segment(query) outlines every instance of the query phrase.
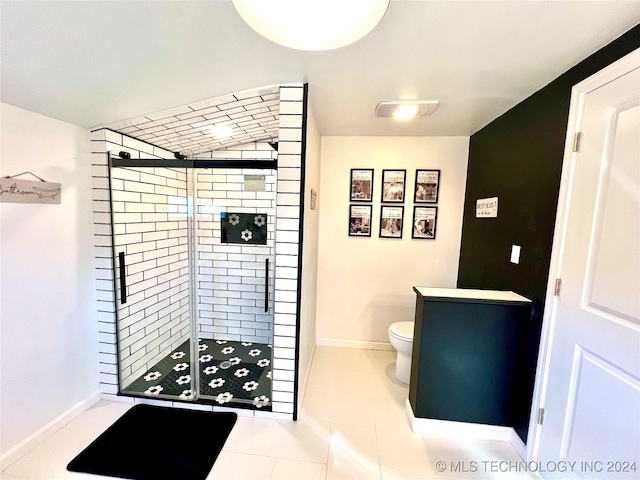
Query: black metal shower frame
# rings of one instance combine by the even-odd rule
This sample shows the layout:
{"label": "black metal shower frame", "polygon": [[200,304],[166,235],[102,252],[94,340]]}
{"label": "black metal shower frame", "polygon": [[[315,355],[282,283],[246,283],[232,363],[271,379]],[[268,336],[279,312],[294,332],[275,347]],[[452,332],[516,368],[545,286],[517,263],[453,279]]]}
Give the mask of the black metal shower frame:
{"label": "black metal shower frame", "polygon": [[278,169],[278,163],[277,159],[266,160],[228,159],[156,159],[127,159],[116,157],[110,157],[110,167],[149,167],[172,168],[192,168],[201,169],[205,168],[248,169]]}
{"label": "black metal shower frame", "polygon": [[[115,153],[111,151],[107,153],[109,197],[109,215],[112,228],[111,237],[111,255],[114,287],[114,302],[116,302],[115,291],[126,287],[126,283],[122,284],[117,284],[115,272],[117,268],[125,266],[121,258],[120,265],[116,265],[116,249],[115,234],[113,230],[114,220],[112,190],[112,182],[111,169],[120,167],[173,168],[220,169],[247,169],[278,170],[278,159],[262,160],[238,159],[183,159],[179,158],[171,159],[155,158],[141,159],[123,158],[127,155],[122,152]],[[137,398],[148,398],[142,395],[123,393],[121,387],[119,335],[116,333],[116,356],[117,366],[118,396]],[[192,404],[216,405],[215,401],[205,398],[199,398],[195,401],[176,398],[169,398],[159,397],[158,400]],[[297,378],[296,378],[294,406],[294,420],[297,420]],[[119,307],[114,304],[114,310],[116,326],[116,332],[119,324]],[[240,404],[234,404],[233,408],[253,408]],[[296,366],[298,362],[298,344],[296,344]],[[299,325],[296,333],[299,335]],[[298,282],[300,288],[300,278]]]}

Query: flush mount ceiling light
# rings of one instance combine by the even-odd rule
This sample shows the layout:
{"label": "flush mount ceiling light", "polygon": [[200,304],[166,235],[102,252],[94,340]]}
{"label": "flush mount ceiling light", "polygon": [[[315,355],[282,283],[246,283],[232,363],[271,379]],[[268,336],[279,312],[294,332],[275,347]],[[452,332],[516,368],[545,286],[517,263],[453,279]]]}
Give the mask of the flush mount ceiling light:
{"label": "flush mount ceiling light", "polygon": [[439,101],[435,100],[417,101],[419,100],[411,101],[384,101],[379,103],[376,107],[375,114],[379,117],[393,117],[397,119],[409,119],[414,117],[431,115],[438,107]]}
{"label": "flush mount ceiling light", "polygon": [[257,32],[273,42],[292,48],[301,50],[318,51],[336,49],[350,44],[360,39],[370,32],[380,21],[386,12],[389,0],[247,0],[233,0],[232,3],[244,21]]}
{"label": "flush mount ceiling light", "polygon": [[231,127],[220,125],[222,126],[214,126],[210,127],[209,131],[212,137],[219,138],[229,137],[233,135],[234,131]]}

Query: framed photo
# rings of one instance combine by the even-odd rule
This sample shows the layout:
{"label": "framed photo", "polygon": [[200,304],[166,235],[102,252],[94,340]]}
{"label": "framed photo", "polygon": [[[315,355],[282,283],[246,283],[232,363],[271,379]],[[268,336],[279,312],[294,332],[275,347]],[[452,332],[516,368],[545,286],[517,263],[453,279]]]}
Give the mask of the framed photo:
{"label": "framed photo", "polygon": [[350,205],[349,216],[349,236],[362,236],[371,237],[371,225],[372,205]]}
{"label": "framed photo", "polygon": [[437,211],[437,207],[432,207],[414,206],[412,233],[412,238],[421,239],[435,239],[436,233]]}
{"label": "framed photo", "polygon": [[437,203],[438,198],[440,170],[422,170],[418,169],[416,172],[416,177],[414,193],[414,203]]}
{"label": "framed photo", "polygon": [[351,169],[350,183],[351,187],[350,194],[350,201],[357,202],[372,202],[373,183],[374,169]]}
{"label": "framed photo", "polygon": [[382,202],[387,203],[403,203],[405,195],[405,188],[406,170],[383,170]]}
{"label": "framed photo", "polygon": [[382,206],[381,208],[380,226],[379,237],[384,238],[402,238],[403,216],[404,206]]}

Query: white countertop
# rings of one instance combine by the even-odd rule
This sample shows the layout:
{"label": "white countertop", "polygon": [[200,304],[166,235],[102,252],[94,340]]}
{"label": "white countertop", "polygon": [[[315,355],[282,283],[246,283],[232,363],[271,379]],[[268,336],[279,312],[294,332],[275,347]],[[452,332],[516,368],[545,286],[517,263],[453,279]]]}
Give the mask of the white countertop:
{"label": "white countertop", "polygon": [[484,290],[472,289],[444,288],[416,287],[413,289],[424,297],[447,299],[445,298],[464,300],[497,301],[512,302],[523,302],[530,303],[532,301],[511,291]]}

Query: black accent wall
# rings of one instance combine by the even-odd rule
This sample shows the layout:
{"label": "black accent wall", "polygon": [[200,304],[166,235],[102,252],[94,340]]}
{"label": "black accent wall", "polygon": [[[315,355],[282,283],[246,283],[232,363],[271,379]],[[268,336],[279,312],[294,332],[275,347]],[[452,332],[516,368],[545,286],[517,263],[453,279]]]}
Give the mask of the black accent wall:
{"label": "black accent wall", "polygon": [[[512,409],[512,424],[520,437],[526,442],[550,260],[572,86],[640,47],[640,24],[636,26],[574,67],[479,131],[471,136],[463,224],[461,252],[457,284],[458,288],[510,290],[533,300],[532,314],[527,327],[526,347],[518,361],[520,373],[515,404]],[[475,219],[475,208],[477,199],[498,196],[498,218]],[[509,262],[512,244],[522,245],[520,263],[516,265]]]}

